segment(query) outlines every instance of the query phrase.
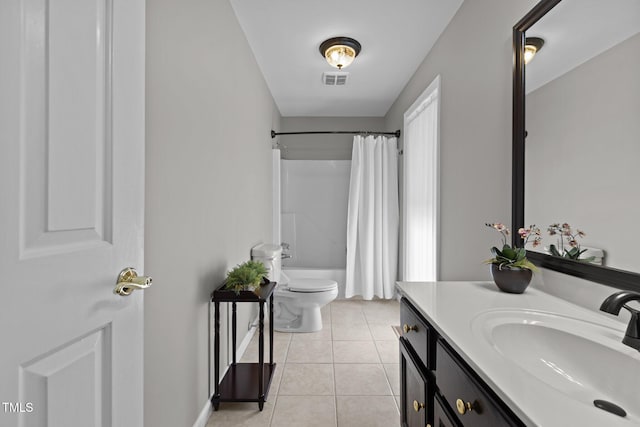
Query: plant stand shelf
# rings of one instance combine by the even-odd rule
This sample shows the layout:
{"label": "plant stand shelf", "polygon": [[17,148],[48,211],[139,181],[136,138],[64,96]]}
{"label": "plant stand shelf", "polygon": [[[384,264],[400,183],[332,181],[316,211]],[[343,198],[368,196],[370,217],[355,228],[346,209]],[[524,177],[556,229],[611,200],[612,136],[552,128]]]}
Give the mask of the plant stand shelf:
{"label": "plant stand shelf", "polygon": [[[214,370],[215,391],[211,399],[214,410],[218,411],[220,402],[257,402],[260,411],[262,411],[266,400],[276,366],[273,360],[273,293],[276,283],[270,282],[252,291],[241,291],[237,293],[232,290],[225,290],[220,287],[212,292],[211,301],[214,305],[214,351],[215,355]],[[259,304],[259,348],[258,363],[237,363],[236,358],[236,306],[236,302],[253,302]],[[222,380],[220,380],[220,302],[232,302],[232,362]],[[269,302],[269,363],[264,363],[264,307],[267,301]]]}
{"label": "plant stand shelf", "polygon": [[[260,391],[258,386],[260,367],[259,363],[240,363],[230,366],[228,370],[220,384],[220,401],[231,402],[260,402]],[[265,364],[263,372],[263,382],[265,390],[269,390],[271,381],[275,370],[275,364]],[[265,393],[265,401],[266,399],[266,391]]]}

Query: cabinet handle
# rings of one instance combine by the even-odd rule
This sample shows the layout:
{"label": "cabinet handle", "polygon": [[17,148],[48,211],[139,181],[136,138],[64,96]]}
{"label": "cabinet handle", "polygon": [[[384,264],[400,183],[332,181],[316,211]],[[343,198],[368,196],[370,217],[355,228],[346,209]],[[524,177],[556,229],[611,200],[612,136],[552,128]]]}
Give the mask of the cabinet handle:
{"label": "cabinet handle", "polygon": [[403,330],[405,334],[406,334],[413,330],[417,332],[418,331],[418,327],[417,325],[409,326],[408,324],[404,324],[403,326]]}
{"label": "cabinet handle", "polygon": [[421,410],[419,409],[425,408],[425,404],[424,403],[420,403],[416,400],[414,400],[413,403],[413,407],[416,412],[418,412]]}
{"label": "cabinet handle", "polygon": [[461,399],[457,399],[456,402],[456,406],[457,410],[460,415],[464,415],[465,413],[473,411],[474,407],[474,405],[473,404],[469,402],[465,402]]}

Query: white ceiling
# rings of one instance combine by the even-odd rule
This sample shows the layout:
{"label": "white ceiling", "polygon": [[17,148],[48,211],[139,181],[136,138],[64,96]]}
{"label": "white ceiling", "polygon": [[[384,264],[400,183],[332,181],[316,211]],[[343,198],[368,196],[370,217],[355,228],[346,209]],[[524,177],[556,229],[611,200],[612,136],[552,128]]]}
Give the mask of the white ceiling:
{"label": "white ceiling", "polygon": [[[304,0],[230,0],[282,116],[363,116],[380,117],[384,116],[464,0],[326,0],[322,1]],[[326,71],[335,71],[319,53],[319,46],[324,40],[337,36],[353,37],[361,43],[363,49],[352,65],[343,70],[350,73],[346,86],[331,87],[322,85],[322,74]]]}

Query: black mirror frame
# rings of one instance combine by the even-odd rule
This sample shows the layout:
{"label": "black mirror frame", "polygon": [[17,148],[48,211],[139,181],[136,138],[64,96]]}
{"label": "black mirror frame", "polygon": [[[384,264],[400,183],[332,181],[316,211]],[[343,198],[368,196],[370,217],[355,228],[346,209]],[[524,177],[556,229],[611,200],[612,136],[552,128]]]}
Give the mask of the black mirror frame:
{"label": "black mirror frame", "polygon": [[[524,226],[525,206],[525,139],[526,135],[525,120],[525,81],[524,50],[525,32],[563,0],[542,0],[513,27],[513,106],[512,129],[512,226],[515,231]],[[531,251],[527,251],[527,257],[538,266],[613,287],[640,292],[640,274],[608,267],[591,264]],[[522,246],[518,233],[514,232],[512,236],[512,246]]]}

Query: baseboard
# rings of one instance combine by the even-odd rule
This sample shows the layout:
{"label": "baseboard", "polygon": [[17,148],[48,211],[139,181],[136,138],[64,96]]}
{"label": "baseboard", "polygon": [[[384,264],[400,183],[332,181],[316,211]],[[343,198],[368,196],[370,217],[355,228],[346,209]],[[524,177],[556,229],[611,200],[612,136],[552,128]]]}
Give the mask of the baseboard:
{"label": "baseboard", "polygon": [[[237,359],[240,360],[245,352],[257,329],[258,316],[257,315],[252,323],[252,327],[248,331],[245,337],[242,341],[236,353]],[[212,394],[207,401],[201,411],[193,426],[194,427],[205,427],[210,417],[213,412],[213,407],[211,401]],[[229,367],[225,367],[220,374],[222,379],[228,368]]]}
{"label": "baseboard", "polygon": [[244,338],[240,344],[236,354],[238,362],[241,359],[247,348],[257,329],[258,317],[258,314],[253,321],[251,327],[248,331]]}
{"label": "baseboard", "polygon": [[213,407],[211,402],[211,398],[209,398],[203,408],[193,426],[194,427],[205,427],[213,411]]}

